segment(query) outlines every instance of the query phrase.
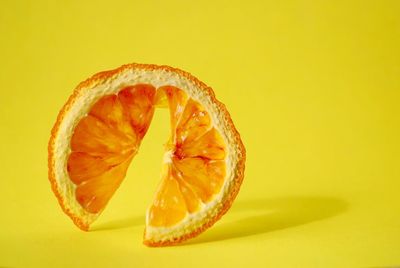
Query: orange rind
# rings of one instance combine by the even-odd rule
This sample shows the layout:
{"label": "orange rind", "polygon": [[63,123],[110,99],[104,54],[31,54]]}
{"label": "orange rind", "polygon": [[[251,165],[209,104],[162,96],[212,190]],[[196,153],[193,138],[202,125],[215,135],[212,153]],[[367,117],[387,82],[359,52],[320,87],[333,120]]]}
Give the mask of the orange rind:
{"label": "orange rind", "polygon": [[79,84],[60,112],[51,133],[48,149],[49,178],[54,192],[63,210],[81,230],[88,231],[91,225],[102,212],[125,177],[130,163],[140,148],[140,144],[150,125],[155,109],[161,107],[168,107],[170,111],[171,134],[167,143],[162,165],[161,180],[153,201],[147,212],[144,236],[144,243],[149,246],[166,246],[176,244],[196,236],[214,224],[231,206],[239,190],[243,179],[246,155],[244,146],[228,112],[224,105],[216,99],[212,89],[187,72],[172,67],[142,64],[128,64],[113,70],[99,73]]}

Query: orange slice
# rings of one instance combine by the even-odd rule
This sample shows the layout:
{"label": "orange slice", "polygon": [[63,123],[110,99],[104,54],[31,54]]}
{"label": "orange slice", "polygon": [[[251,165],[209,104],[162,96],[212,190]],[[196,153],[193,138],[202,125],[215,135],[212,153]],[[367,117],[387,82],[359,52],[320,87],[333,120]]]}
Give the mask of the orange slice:
{"label": "orange slice", "polygon": [[171,134],[167,143],[162,166],[161,181],[151,205],[147,212],[144,244],[151,246],[162,246],[175,244],[197,235],[215,223],[230,207],[239,190],[244,174],[245,150],[240,138],[224,105],[217,101],[211,89],[188,73],[171,67],[139,64],[128,64],[114,70],[99,73],[78,85],[74,92],[60,112],[52,131],[49,143],[49,178],[53,189],[63,210],[80,229],[89,230],[90,226],[101,213],[123,180],[130,163],[137,152],[151,122],[155,108],[169,108],[170,116]]}

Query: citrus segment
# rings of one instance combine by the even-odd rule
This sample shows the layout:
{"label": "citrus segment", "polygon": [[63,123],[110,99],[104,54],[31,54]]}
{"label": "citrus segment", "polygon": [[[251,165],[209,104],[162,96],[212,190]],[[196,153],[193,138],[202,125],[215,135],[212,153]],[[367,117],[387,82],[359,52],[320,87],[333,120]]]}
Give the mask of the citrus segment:
{"label": "citrus segment", "polygon": [[172,170],[173,178],[178,182],[179,186],[179,188],[184,198],[185,204],[186,204],[186,208],[188,213],[193,213],[197,211],[201,208],[201,203],[198,197],[199,196],[195,191],[194,187],[187,182],[187,180],[184,180],[179,172],[178,173],[176,169],[170,169]]}
{"label": "citrus segment", "polygon": [[152,85],[144,84],[139,84],[137,85],[127,87],[119,92],[118,96],[123,106],[129,117],[130,122],[136,133],[141,140],[147,131],[154,113],[154,107],[155,89]]}
{"label": "citrus segment", "polygon": [[163,97],[158,97],[158,99],[165,100],[167,100],[167,107],[169,107],[170,113],[171,136],[171,140],[173,141],[175,137],[175,134],[176,126],[181,115],[184,109],[187,99],[187,95],[183,91],[176,87],[170,86],[163,86],[158,89],[158,91],[157,95]]}
{"label": "citrus segment", "polygon": [[154,201],[152,206],[149,211],[148,222],[153,226],[159,227],[168,226],[174,225],[187,215],[187,210],[184,198],[180,189],[178,181],[172,175],[171,167],[167,166],[165,176],[163,176],[161,184],[158,190]]}
{"label": "citrus segment", "polygon": [[129,114],[124,108],[120,100],[121,97],[118,95],[109,95],[105,96],[95,103],[95,104],[90,111],[89,114],[97,118],[112,128],[118,130],[122,134],[123,134],[133,142],[137,139],[136,134],[130,122]]}
{"label": "citrus segment", "polygon": [[192,99],[189,99],[182,114],[176,129],[177,137],[176,143],[178,144],[189,143],[201,136],[210,128],[211,122],[210,116],[208,114],[201,106]]}

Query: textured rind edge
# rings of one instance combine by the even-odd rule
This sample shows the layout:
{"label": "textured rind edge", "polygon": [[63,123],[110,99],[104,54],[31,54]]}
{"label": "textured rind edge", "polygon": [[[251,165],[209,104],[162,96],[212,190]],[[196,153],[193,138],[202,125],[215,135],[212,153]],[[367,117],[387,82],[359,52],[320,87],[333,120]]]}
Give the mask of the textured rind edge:
{"label": "textured rind edge", "polygon": [[62,209],[72,220],[79,228],[85,231],[89,230],[90,222],[84,222],[72,212],[64,202],[56,181],[54,166],[55,161],[54,156],[55,139],[65,115],[76,100],[80,96],[84,90],[89,90],[93,87],[101,83],[118,75],[128,69],[138,69],[151,71],[156,70],[162,70],[175,73],[189,80],[206,93],[211,99],[213,103],[217,105],[218,111],[222,114],[229,131],[233,134],[237,147],[235,151],[239,158],[234,170],[235,176],[229,190],[229,195],[224,197],[222,206],[216,214],[206,222],[198,228],[176,239],[163,241],[154,241],[144,239],[144,244],[152,247],[167,246],[174,245],[196,236],[203,232],[210,227],[224,215],[228,211],[239,191],[244,175],[246,152],[240,137],[224,104],[217,100],[212,89],[189,73],[179,69],[164,65],[157,65],[132,63],[124,65],[116,69],[97,73],[90,78],[82,82],[76,87],[74,91],[59,113],[55,124],[51,132],[51,137],[48,146],[48,174],[52,189],[55,194]]}
{"label": "textured rind edge", "polygon": [[86,90],[97,83],[101,82],[112,77],[122,71],[130,65],[124,65],[116,69],[107,71],[100,72],[96,74],[84,81],[79,84],[74,90],[72,94],[62,108],[58,114],[56,121],[51,131],[51,135],[48,146],[48,177],[50,181],[52,190],[54,193],[62,209],[72,220],[75,225],[84,231],[89,231],[90,223],[84,221],[76,215],[73,212],[64,202],[60,191],[57,185],[54,165],[55,161],[53,151],[54,153],[55,141],[56,137],[66,113],[70,110],[70,108],[80,94],[82,90]]}
{"label": "textured rind edge", "polygon": [[229,195],[224,198],[222,207],[219,212],[198,228],[191,232],[173,240],[159,241],[146,240],[145,237],[143,242],[145,245],[153,247],[170,246],[182,243],[184,241],[197,236],[215,224],[229,209],[232,205],[240,189],[244,176],[246,156],[245,148],[238,132],[224,104],[217,100],[211,87],[209,87],[204,83],[200,81],[189,73],[178,69],[172,69],[174,71],[185,77],[195,83],[200,88],[206,92],[207,94],[218,107],[218,109],[223,115],[230,132],[234,135],[235,143],[237,145],[237,149],[235,153],[239,156],[239,160],[235,168],[235,177],[230,190],[229,191]]}

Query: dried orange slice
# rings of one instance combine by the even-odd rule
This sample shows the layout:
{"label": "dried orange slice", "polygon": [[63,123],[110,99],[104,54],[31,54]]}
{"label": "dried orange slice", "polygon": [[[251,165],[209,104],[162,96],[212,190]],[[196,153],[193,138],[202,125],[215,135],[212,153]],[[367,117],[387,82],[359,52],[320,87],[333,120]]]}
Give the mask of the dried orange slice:
{"label": "dried orange slice", "polygon": [[100,214],[123,180],[130,163],[137,152],[151,122],[156,107],[169,107],[170,113],[171,134],[167,143],[162,166],[161,181],[155,195],[154,200],[147,212],[144,244],[151,246],[161,246],[175,244],[197,235],[215,223],[230,207],[239,190],[244,174],[245,150],[240,138],[224,105],[217,101],[212,90],[187,72],[166,66],[138,64],[128,64],[114,70],[99,73],[78,85],[74,92],[62,109],[52,130],[49,146],[49,178],[53,189],[63,210],[80,229],[87,230]]}

